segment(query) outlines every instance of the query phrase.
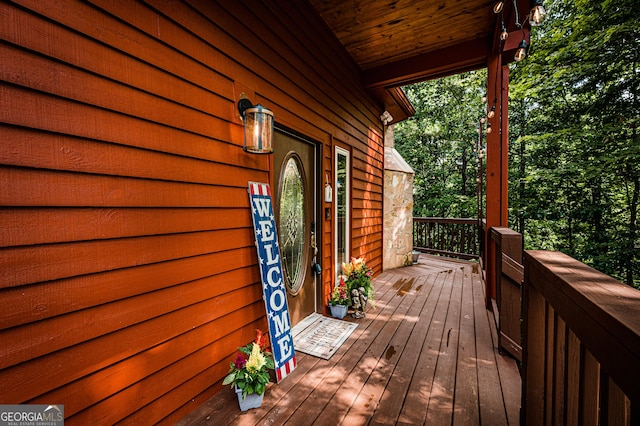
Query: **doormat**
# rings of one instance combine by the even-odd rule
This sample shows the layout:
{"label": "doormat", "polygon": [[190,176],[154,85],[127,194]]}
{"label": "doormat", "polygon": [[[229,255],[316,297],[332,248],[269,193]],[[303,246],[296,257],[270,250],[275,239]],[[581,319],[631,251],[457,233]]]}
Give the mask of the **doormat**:
{"label": "doormat", "polygon": [[316,312],[309,316],[293,327],[292,331],[295,350],[317,357],[327,360],[333,355],[348,338],[358,325],[357,323],[352,323],[334,318],[324,316]]}

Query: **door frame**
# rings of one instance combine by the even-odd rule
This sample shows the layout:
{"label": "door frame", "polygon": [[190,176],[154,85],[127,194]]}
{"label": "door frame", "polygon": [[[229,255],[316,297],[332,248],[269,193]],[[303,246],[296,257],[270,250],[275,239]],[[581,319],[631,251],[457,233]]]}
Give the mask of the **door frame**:
{"label": "door frame", "polygon": [[[321,266],[323,263],[323,231],[322,233],[323,225],[319,220],[322,219],[321,212],[322,203],[320,198],[321,170],[322,160],[321,162],[322,143],[290,128],[276,122],[274,125],[276,131],[301,142],[311,145],[313,149],[314,162],[313,166],[315,171],[312,175],[313,179],[311,186],[313,193],[313,201],[314,205],[312,209],[315,227],[316,244],[318,248],[317,261]],[[320,276],[313,275],[314,283],[314,311],[317,313],[322,313],[324,308],[322,291],[324,271],[323,270]],[[270,167],[271,187],[274,188],[274,199],[279,184],[278,180],[280,176],[275,176],[275,166],[273,157],[270,157]],[[308,270],[307,273],[312,273]]]}

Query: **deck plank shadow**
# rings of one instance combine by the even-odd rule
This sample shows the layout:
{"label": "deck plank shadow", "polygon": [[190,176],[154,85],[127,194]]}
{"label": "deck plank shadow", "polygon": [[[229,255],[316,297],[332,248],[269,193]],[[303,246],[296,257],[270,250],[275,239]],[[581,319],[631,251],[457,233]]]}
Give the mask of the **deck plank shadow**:
{"label": "deck plank shadow", "polygon": [[376,308],[368,310],[366,318],[358,319],[359,326],[329,361],[298,353],[298,368],[281,383],[269,385],[262,407],[241,413],[234,394],[228,386],[176,425],[345,425],[516,425],[519,421],[521,381],[515,359],[499,354],[493,313],[485,309],[483,280],[477,264],[421,254],[418,264],[384,272],[374,279]]}

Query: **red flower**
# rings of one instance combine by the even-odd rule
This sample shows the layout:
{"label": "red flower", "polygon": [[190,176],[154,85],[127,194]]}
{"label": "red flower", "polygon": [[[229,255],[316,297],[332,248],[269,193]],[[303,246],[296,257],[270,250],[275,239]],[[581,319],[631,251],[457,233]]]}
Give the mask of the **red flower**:
{"label": "red flower", "polygon": [[247,361],[246,360],[240,352],[239,352],[236,359],[234,363],[235,367],[239,370],[243,368],[246,364]]}
{"label": "red flower", "polygon": [[261,330],[257,329],[256,330],[256,337],[255,344],[257,344],[263,350],[266,344],[266,340]]}

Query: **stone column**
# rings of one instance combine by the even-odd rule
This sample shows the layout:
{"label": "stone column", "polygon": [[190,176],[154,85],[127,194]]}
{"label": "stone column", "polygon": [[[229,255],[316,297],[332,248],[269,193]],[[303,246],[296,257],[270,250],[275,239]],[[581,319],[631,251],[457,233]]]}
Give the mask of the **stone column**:
{"label": "stone column", "polygon": [[413,229],[413,193],[414,171],[395,149],[394,144],[394,132],[393,125],[386,126],[384,139],[385,147],[384,196],[384,202],[383,206],[384,214],[383,269],[390,269],[403,266],[407,255],[411,253],[413,249],[412,233]]}

